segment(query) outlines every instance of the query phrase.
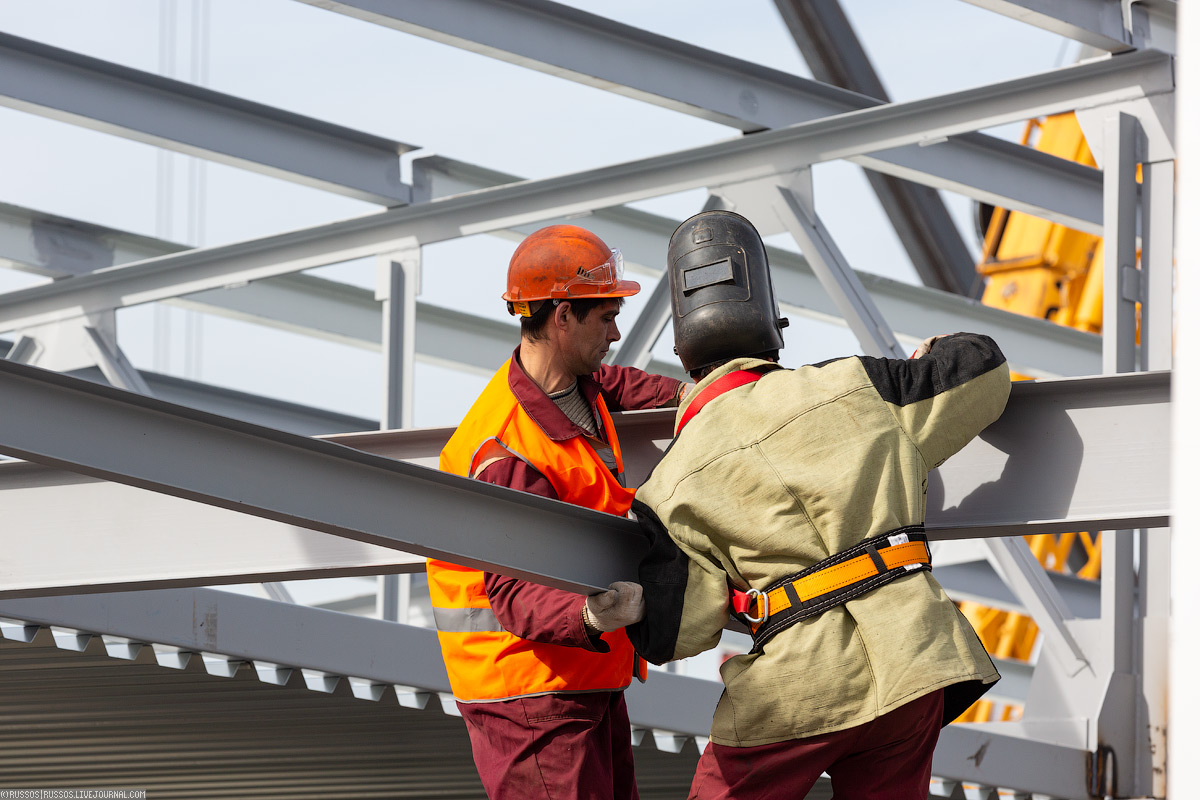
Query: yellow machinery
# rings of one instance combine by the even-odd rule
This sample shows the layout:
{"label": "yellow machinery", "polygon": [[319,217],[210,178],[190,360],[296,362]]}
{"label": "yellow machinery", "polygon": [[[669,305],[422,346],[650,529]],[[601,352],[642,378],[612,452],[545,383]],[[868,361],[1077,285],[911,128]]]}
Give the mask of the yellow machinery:
{"label": "yellow machinery", "polygon": [[[983,257],[976,269],[987,281],[982,300],[984,304],[1098,334],[1102,325],[1103,245],[1101,238],[1019,212],[995,208],[984,223]],[[999,658],[1029,661],[1036,641],[1037,627],[1029,617],[968,602],[959,604],[989,652]],[[1099,577],[1100,553],[1098,533],[1025,536],[1035,555],[1046,568],[1095,580]],[[1029,122],[1023,142],[1050,154],[1096,166],[1074,114],[1063,114]],[[994,702],[984,699],[971,706],[957,721],[1013,720],[1020,717],[1020,706],[1006,705],[996,710]],[[1014,380],[1027,377],[1013,373]]]}

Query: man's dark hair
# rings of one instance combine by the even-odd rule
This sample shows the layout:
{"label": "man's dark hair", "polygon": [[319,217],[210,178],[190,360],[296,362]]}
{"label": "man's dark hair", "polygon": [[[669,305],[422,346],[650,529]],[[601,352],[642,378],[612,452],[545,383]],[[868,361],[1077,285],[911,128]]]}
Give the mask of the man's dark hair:
{"label": "man's dark hair", "polygon": [[[729,361],[725,360],[699,369],[690,371],[689,375],[695,383],[702,380],[712,372]],[[779,355],[779,350],[771,350],[755,354],[748,354],[746,357],[756,358],[778,363]]]}
{"label": "man's dark hair", "polygon": [[[556,305],[554,301],[547,300],[542,302],[530,317],[521,317],[520,321],[522,338],[533,340],[547,339],[546,327],[554,312]],[[570,311],[579,322],[583,322],[591,311],[606,302],[614,299],[618,300],[619,306],[624,304],[624,298],[577,298],[575,299],[557,301],[568,303]]]}

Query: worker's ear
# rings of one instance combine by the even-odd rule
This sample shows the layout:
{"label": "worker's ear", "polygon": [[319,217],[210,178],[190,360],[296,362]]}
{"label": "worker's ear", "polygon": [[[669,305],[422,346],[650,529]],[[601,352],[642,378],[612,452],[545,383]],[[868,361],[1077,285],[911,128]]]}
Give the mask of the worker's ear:
{"label": "worker's ear", "polygon": [[568,323],[568,315],[570,311],[570,301],[561,301],[554,309],[553,322],[556,327],[562,330],[566,330]]}

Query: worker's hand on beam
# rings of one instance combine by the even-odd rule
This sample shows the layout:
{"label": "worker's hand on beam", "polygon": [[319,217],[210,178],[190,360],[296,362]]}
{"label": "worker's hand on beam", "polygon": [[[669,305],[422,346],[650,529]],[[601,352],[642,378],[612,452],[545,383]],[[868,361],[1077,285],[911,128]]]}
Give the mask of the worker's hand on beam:
{"label": "worker's hand on beam", "polygon": [[946,338],[947,334],[935,335],[924,340],[912,354],[911,358],[919,358],[928,354],[931,350],[933,344],[938,340],[942,338]]}
{"label": "worker's hand on beam", "polygon": [[597,632],[611,632],[640,621],[645,616],[645,603],[641,585],[633,582],[618,581],[611,584],[608,590],[588,597],[584,607],[584,621],[589,630]]}

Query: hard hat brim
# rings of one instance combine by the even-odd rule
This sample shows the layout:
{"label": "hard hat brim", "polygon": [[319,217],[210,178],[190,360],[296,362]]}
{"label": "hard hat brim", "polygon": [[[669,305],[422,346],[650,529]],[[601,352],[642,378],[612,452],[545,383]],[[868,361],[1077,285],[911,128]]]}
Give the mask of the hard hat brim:
{"label": "hard hat brim", "polygon": [[613,288],[594,292],[584,291],[566,296],[531,297],[523,298],[506,291],[501,296],[503,300],[510,302],[522,301],[535,302],[542,300],[554,299],[559,300],[617,298],[635,295],[641,291],[641,287],[638,282],[630,280],[622,280]]}

